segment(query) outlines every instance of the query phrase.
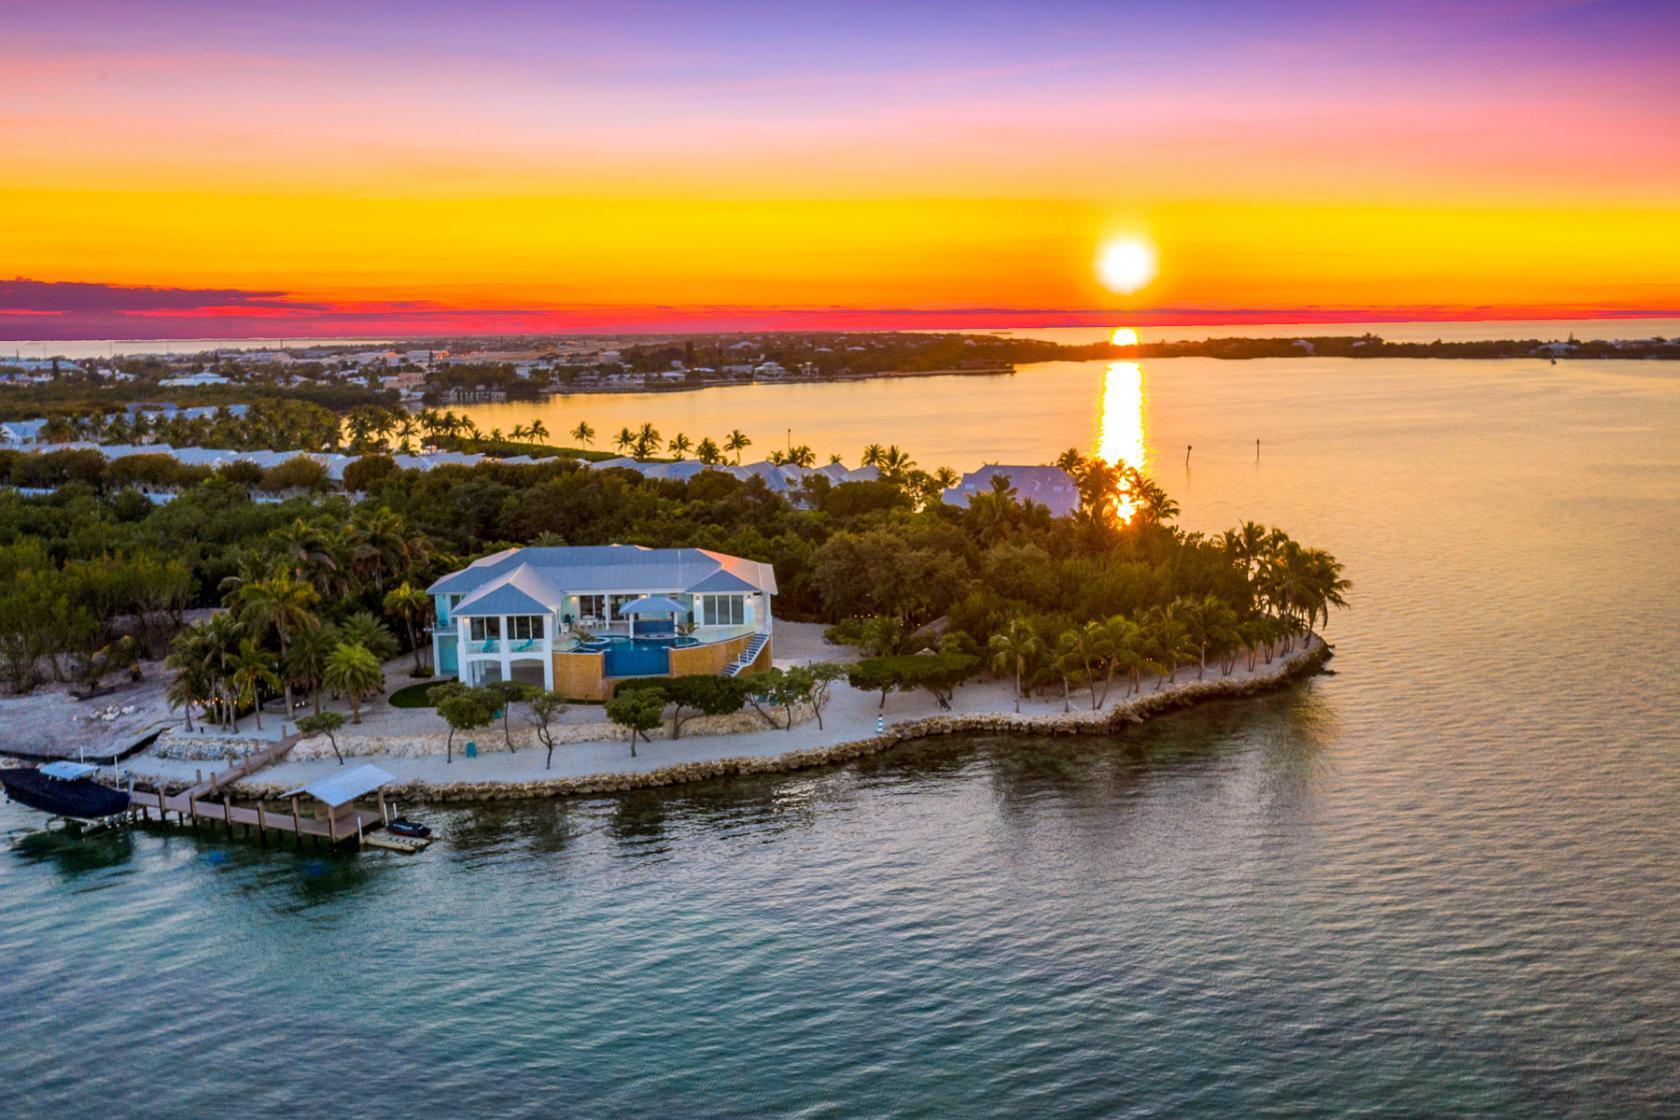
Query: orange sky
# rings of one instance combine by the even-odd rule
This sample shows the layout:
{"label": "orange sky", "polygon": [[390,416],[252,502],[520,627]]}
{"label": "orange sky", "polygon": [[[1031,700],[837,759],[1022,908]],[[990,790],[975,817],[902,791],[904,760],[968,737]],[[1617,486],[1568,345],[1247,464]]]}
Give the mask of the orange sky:
{"label": "orange sky", "polygon": [[[281,333],[335,333],[348,313],[371,331],[446,312],[481,313],[485,325],[673,318],[703,324],[723,310],[879,311],[898,326],[905,311],[994,310],[1014,318],[1117,309],[1155,312],[1423,308],[1444,316],[1500,307],[1559,314],[1680,308],[1680,86],[1657,44],[1676,22],[1664,5],[1422,4],[1415,19],[1381,6],[1199,4],[1216,23],[1124,5],[1049,4],[1024,23],[1018,9],[971,6],[960,33],[930,10],[878,12],[885,26],[721,4],[705,20],[612,7],[415,8],[345,16],[333,7],[239,19],[199,5],[79,5],[24,21],[0,45],[0,135],[12,170],[0,187],[0,279],[271,294],[146,302],[43,285],[0,305],[0,334],[64,338],[109,321],[111,334],[270,318]],[[1143,235],[1158,247],[1158,280],[1124,299],[1097,286],[1091,263],[1104,238]]]}

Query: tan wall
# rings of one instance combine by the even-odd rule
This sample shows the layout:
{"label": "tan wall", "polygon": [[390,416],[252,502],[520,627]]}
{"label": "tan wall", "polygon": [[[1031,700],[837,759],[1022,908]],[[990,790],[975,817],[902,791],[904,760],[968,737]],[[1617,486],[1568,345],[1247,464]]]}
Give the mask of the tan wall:
{"label": "tan wall", "polygon": [[750,644],[751,634],[719,642],[687,647],[673,647],[670,653],[670,676],[715,675],[720,673]]}
{"label": "tan wall", "polygon": [[766,670],[772,667],[772,659],[773,637],[765,642],[765,644],[756,658],[746,671],[751,672]]}
{"label": "tan wall", "polygon": [[554,690],[569,698],[580,700],[603,700],[608,698],[604,680],[604,652],[588,653],[556,653],[552,655],[554,670]]}

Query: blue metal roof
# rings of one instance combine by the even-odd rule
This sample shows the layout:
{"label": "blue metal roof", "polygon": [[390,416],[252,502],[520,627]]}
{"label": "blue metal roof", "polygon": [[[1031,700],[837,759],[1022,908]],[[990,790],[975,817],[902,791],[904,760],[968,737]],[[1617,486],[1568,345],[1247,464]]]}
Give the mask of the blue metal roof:
{"label": "blue metal roof", "polygon": [[[722,573],[734,576],[743,585],[723,589],[760,591],[776,594],[775,571],[767,564],[697,548],[651,549],[640,546],[613,545],[569,547],[532,547],[505,550],[437,580],[428,590],[434,595],[457,594],[469,597],[460,606],[469,606],[475,594],[509,581],[539,601],[554,600],[563,595],[618,593],[668,594],[691,591]],[[522,568],[530,574],[514,578]]]}

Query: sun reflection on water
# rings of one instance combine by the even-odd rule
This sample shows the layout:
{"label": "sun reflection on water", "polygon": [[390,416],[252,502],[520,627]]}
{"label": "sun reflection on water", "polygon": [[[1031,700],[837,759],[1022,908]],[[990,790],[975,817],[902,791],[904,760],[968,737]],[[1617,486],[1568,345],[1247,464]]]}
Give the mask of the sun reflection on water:
{"label": "sun reflection on water", "polygon": [[[1140,362],[1110,362],[1104,375],[1094,454],[1111,464],[1123,462],[1140,470],[1146,469],[1148,456],[1144,374]],[[1119,510],[1122,518],[1129,519],[1135,511],[1135,503],[1128,497],[1121,500]]]}

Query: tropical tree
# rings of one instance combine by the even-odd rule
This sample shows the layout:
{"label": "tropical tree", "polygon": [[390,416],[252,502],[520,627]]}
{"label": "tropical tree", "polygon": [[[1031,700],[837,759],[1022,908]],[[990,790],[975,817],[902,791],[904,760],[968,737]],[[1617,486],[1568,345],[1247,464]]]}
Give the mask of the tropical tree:
{"label": "tropical tree", "polygon": [[627,426],[620,430],[614,438],[615,447],[622,452],[627,452],[636,445],[636,434]]}
{"label": "tropical tree", "polygon": [[449,728],[446,744],[446,764],[452,764],[453,737],[459,731],[468,731],[488,726],[493,722],[500,700],[481,689],[470,687],[458,681],[452,681],[429,688],[427,696],[437,712],[446,722]]}
{"label": "tropical tree", "polygon": [[385,684],[379,658],[363,644],[344,640],[334,650],[327,660],[322,682],[328,687],[345,694],[350,701],[352,712],[352,723],[361,724],[360,708],[363,698],[380,691]]}
{"label": "tropical tree", "polygon": [[414,660],[414,671],[417,676],[422,672],[421,647],[417,627],[426,618],[433,608],[432,598],[424,591],[415,587],[406,580],[397,587],[385,594],[382,605],[386,614],[399,618],[404,622],[412,648]]}
{"label": "tropical tree", "polygon": [[661,435],[651,422],[644,422],[635,433],[632,452],[635,458],[642,460],[648,459],[658,452],[663,443]]}
{"label": "tropical tree", "polygon": [[[281,575],[268,579],[241,583],[228,597],[227,605],[251,634],[262,637],[271,629],[277,632],[281,665],[285,663],[291,642],[299,632],[320,627],[320,620],[315,610],[320,596],[311,584]],[[294,709],[291,677],[287,674],[283,681],[285,711],[288,719]]]}
{"label": "tropical tree", "polygon": [[537,690],[527,699],[529,721],[539,740],[546,749],[545,769],[551,769],[555,743],[553,725],[568,709],[567,697],[558,692]]}
{"label": "tropical tree", "polygon": [[710,466],[718,464],[722,458],[722,452],[717,443],[709,437],[704,437],[696,447],[696,457],[700,463]]}
{"label": "tropical tree", "polygon": [[581,420],[571,431],[571,436],[581,445],[586,447],[593,443],[596,433],[595,429],[586,421]]}
{"label": "tropical tree", "polygon": [[260,715],[263,689],[277,690],[281,689],[281,679],[274,669],[271,655],[250,638],[242,638],[228,667],[227,678],[235,706],[234,727],[238,724],[237,704],[251,703],[256,721],[256,728],[260,731],[262,727]]}
{"label": "tropical tree", "polygon": [[630,757],[636,757],[636,743],[638,738],[651,743],[647,732],[659,726],[662,721],[665,702],[662,689],[655,687],[620,688],[604,707],[609,720],[630,730]]}
{"label": "tropical tree", "polygon": [[991,636],[988,646],[992,671],[1013,677],[1014,688],[1014,709],[1019,714],[1021,707],[1023,677],[1030,675],[1037,660],[1043,651],[1043,643],[1032,628],[1019,618],[1015,618],[1001,631]]}
{"label": "tropical tree", "polygon": [[549,437],[550,433],[544,421],[540,418],[535,418],[527,427],[527,435],[532,443],[541,443]]}
{"label": "tropical tree", "polygon": [[338,628],[330,625],[324,625],[299,633],[293,641],[282,666],[290,682],[304,686],[311,695],[314,714],[321,714],[321,685],[327,661],[333,651],[343,640]]}
{"label": "tropical tree", "polygon": [[673,458],[680,461],[694,445],[688,436],[679,432],[671,438],[667,446]]}
{"label": "tropical tree", "polygon": [[397,639],[379,617],[368,611],[361,611],[351,615],[338,624],[338,628],[342,642],[364,647],[382,664],[396,657],[400,650]]}
{"label": "tropical tree", "polygon": [[751,445],[752,440],[738,429],[733,429],[728,434],[723,445],[723,451],[735,453],[735,464],[739,465],[742,451]]}
{"label": "tropical tree", "polygon": [[499,680],[482,686],[485,692],[495,697],[499,703],[499,710],[504,726],[504,740],[510,754],[516,750],[511,741],[510,715],[514,704],[528,700],[539,693],[540,689],[527,683],[515,680]]}
{"label": "tropical tree", "polygon": [[326,735],[339,764],[344,765],[344,758],[336,741],[336,733],[344,724],[344,718],[341,713],[331,711],[302,717],[295,722],[299,732],[306,736]]}

